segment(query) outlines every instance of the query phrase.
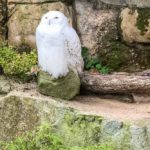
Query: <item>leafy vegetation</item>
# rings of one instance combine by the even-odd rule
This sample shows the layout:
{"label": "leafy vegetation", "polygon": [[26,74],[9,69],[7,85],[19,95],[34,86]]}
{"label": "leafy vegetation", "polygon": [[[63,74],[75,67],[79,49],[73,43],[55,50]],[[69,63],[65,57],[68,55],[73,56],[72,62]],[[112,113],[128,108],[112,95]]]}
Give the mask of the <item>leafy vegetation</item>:
{"label": "leafy vegetation", "polygon": [[3,45],[0,48],[0,66],[2,67],[4,74],[8,75],[9,76],[14,76],[19,78],[23,80],[27,79],[28,75],[29,71],[30,73],[31,68],[37,64],[37,54],[35,50],[34,50],[29,53],[24,52],[22,53],[21,54],[14,50],[14,48],[9,46]]}
{"label": "leafy vegetation", "polygon": [[77,147],[69,148],[65,146],[66,145],[62,143],[60,138],[56,135],[53,132],[52,134],[52,129],[48,124],[44,124],[31,132],[28,132],[21,136],[22,137],[17,137],[14,141],[8,142],[1,142],[0,145],[0,149],[5,150],[115,150],[113,147],[113,146],[105,144],[98,146],[90,146],[86,148]]}
{"label": "leafy vegetation", "polygon": [[103,74],[107,74],[111,71],[110,70],[108,67],[102,66],[101,61],[100,63],[100,58],[97,56],[92,56],[94,57],[90,56],[89,51],[86,47],[83,47],[82,50],[82,55],[84,62],[84,66],[85,70],[89,70],[94,69],[98,71],[99,73]]}

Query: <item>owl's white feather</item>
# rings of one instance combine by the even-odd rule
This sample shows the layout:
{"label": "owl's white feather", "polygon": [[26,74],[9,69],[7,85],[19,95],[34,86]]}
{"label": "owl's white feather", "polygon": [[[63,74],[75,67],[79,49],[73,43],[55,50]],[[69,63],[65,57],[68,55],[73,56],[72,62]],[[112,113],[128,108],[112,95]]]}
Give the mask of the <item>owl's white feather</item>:
{"label": "owl's white feather", "polygon": [[81,46],[80,41],[75,31],[71,26],[70,28],[67,18],[61,12],[57,11],[51,11],[47,13],[42,17],[41,21],[36,30],[36,41],[38,52],[38,58],[39,66],[40,66],[42,70],[47,72],[54,77],[57,78],[64,76],[69,72],[69,69],[73,69],[75,71],[82,72],[83,62],[81,54]]}
{"label": "owl's white feather", "polygon": [[63,31],[65,38],[65,49],[67,54],[67,58],[69,66],[69,68],[74,69],[72,70],[79,72],[77,73],[81,73],[83,70],[84,65],[82,56],[81,55],[81,45],[80,40],[76,32],[72,27],[68,26],[63,30],[65,31]]}

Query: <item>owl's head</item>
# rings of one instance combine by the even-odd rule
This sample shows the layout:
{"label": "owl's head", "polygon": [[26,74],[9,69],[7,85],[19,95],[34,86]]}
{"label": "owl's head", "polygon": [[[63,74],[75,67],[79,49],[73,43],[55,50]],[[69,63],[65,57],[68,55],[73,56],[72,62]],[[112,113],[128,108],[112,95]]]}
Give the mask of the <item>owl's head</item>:
{"label": "owl's head", "polygon": [[41,23],[44,23],[46,25],[67,25],[68,24],[68,20],[66,16],[62,13],[58,11],[49,11],[48,13],[44,14],[41,20]]}

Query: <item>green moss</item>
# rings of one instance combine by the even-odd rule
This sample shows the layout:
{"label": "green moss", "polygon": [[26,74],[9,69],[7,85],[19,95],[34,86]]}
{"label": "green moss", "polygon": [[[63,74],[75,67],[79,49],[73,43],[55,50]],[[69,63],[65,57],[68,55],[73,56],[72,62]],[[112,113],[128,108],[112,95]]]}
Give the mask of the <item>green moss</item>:
{"label": "green moss", "polygon": [[149,26],[150,12],[149,8],[145,8],[145,9],[140,8],[136,10],[138,11],[138,16],[136,25],[141,32],[142,36],[146,31],[147,33],[147,27]]}
{"label": "green moss", "polygon": [[[65,145],[59,137],[55,134],[54,134],[52,130],[54,129],[47,124],[45,124],[30,132],[28,132],[23,135],[18,137],[14,140],[10,142],[2,142],[0,143],[0,147],[1,149],[10,150],[28,150],[26,149],[33,150],[115,150],[113,146],[109,143],[105,143],[100,145],[95,145],[83,147],[66,147]],[[88,143],[87,144],[88,146]]]}
{"label": "green moss", "polygon": [[128,53],[129,48],[123,44],[119,42],[111,42],[111,45],[110,46],[105,48],[104,51],[104,53],[102,53],[101,52],[100,57],[102,61],[102,64],[112,69],[112,70],[116,70],[115,71],[120,69],[122,66],[126,65],[127,60],[130,58],[129,51]]}
{"label": "green moss", "polygon": [[117,20],[116,20],[112,23],[108,24],[103,27],[104,32],[106,30],[107,32],[100,39],[99,43],[101,43],[101,47],[99,51],[99,58],[101,61],[102,65],[107,66],[105,67],[111,68],[112,71],[116,71],[120,69],[121,67],[125,65],[126,59],[129,57],[127,56],[129,48],[125,45],[119,41],[117,25],[114,22],[117,22]]}
{"label": "green moss", "polygon": [[[138,142],[138,140],[134,139],[133,136],[136,136],[136,132],[132,133],[130,128],[136,123],[130,122],[124,123],[117,121],[108,120],[100,116],[88,115],[80,113],[76,111],[72,108],[65,107],[62,103],[58,102],[48,101],[40,99],[35,99],[12,96],[5,98],[5,101],[2,100],[0,112],[1,116],[0,117],[0,128],[1,130],[0,135],[0,139],[7,140],[14,139],[16,135],[18,135],[17,139],[16,139],[11,142],[5,142],[1,146],[6,150],[27,150],[25,149],[34,150],[83,150],[129,150],[133,149],[134,143]],[[141,134],[143,136],[143,133],[138,132],[139,141],[145,140],[149,135],[148,131],[146,136],[139,138]],[[45,123],[48,122],[48,125],[37,128],[39,129],[34,130],[37,125]],[[148,125],[149,121],[144,124],[143,120],[143,129]],[[145,144],[143,144],[143,148],[146,148]],[[30,133],[26,131],[32,130]]]}
{"label": "green moss", "polygon": [[63,138],[63,143],[66,143],[66,146],[86,146],[94,144],[98,144],[100,140],[101,132],[101,123],[103,119],[102,117],[93,116],[87,115],[81,115],[77,113],[73,112],[70,111],[65,113],[63,121],[57,126],[56,131],[61,138]]}
{"label": "green moss", "polygon": [[72,99],[74,97],[78,94],[79,94],[80,90],[80,79],[78,75],[72,71],[71,71],[64,77],[63,77],[56,79],[48,74],[48,73],[41,71],[40,70],[38,77],[38,88],[39,92],[40,92],[45,95],[63,99],[68,100]]}
{"label": "green moss", "polygon": [[131,134],[129,130],[129,127],[131,127],[127,125],[125,126],[124,127],[119,136],[118,137],[117,139],[116,137],[116,143],[117,147],[119,147],[123,150],[130,150],[131,148],[131,142],[130,144],[131,140]]}

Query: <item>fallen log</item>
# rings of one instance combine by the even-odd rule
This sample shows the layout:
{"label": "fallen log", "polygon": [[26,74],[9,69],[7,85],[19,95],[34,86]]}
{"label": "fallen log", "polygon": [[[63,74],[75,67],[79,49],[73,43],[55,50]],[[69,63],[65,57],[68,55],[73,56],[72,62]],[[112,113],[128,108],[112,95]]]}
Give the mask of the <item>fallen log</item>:
{"label": "fallen log", "polygon": [[84,73],[80,75],[81,79],[82,88],[85,90],[91,91],[95,93],[114,94],[112,93],[130,94],[144,94],[149,95],[150,93],[150,77],[149,75],[141,74],[127,74],[129,73],[123,74],[111,74],[107,75],[93,74],[85,72]]}

